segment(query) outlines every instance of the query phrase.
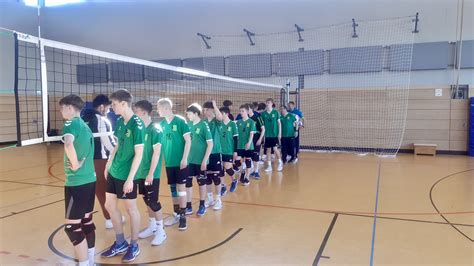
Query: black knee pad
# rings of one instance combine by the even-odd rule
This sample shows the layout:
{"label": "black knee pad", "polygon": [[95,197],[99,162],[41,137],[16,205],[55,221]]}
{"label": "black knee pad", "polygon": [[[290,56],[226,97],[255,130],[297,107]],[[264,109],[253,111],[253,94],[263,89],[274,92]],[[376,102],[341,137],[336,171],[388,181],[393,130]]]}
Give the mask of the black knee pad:
{"label": "black knee pad", "polygon": [[206,184],[208,185],[212,185],[210,184],[214,183],[214,185],[219,185],[221,183],[221,179],[218,173],[209,173],[207,176],[208,183]]}
{"label": "black knee pad", "polygon": [[188,177],[186,180],[186,188],[192,188],[193,184],[193,179],[192,177]]}
{"label": "black knee pad", "polygon": [[162,207],[160,202],[152,201],[150,201],[148,206],[155,212],[156,212],[160,211]]}
{"label": "black knee pad", "polygon": [[252,160],[248,158],[245,159],[245,164],[248,170],[249,169],[250,169],[252,164]]}
{"label": "black knee pad", "polygon": [[234,169],[232,168],[228,169],[225,170],[225,171],[229,176],[233,177],[235,173]]}
{"label": "black knee pad", "polygon": [[216,186],[221,184],[221,179],[220,175],[216,174],[214,174],[213,179],[214,185],[216,185]]}
{"label": "black knee pad", "polygon": [[64,230],[71,242],[74,246],[78,245],[79,244],[85,239],[85,235],[82,229],[82,224],[80,223],[78,224],[66,224]]}
{"label": "black knee pad", "polygon": [[238,168],[240,168],[241,164],[242,165],[240,160],[236,160],[234,163],[234,165]]}
{"label": "black knee pad", "polygon": [[88,248],[92,248],[95,247],[95,230],[96,228],[94,223],[90,223],[92,220],[92,215],[88,218],[84,218],[81,220],[82,226],[82,230],[85,236],[88,246]]}
{"label": "black knee pad", "polygon": [[260,157],[259,153],[255,152],[253,152],[252,155],[252,159],[254,162],[258,162],[260,159]]}
{"label": "black knee pad", "polygon": [[197,178],[197,182],[199,186],[202,186],[207,185],[207,176],[205,172],[206,171],[201,171],[199,175],[195,178]]}

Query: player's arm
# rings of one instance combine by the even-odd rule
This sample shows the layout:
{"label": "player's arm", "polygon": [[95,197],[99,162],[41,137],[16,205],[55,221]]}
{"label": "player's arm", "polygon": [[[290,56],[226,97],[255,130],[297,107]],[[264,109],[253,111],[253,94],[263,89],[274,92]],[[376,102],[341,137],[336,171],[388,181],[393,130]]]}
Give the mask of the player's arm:
{"label": "player's arm", "polygon": [[257,141],[257,145],[261,145],[261,144],[263,141],[263,139],[265,135],[265,127],[262,122],[261,124],[260,122],[261,126],[261,133],[259,139]]}
{"label": "player's arm", "polygon": [[183,155],[181,162],[180,169],[183,169],[187,167],[188,157],[190,152],[191,144],[191,139],[189,131],[188,133],[183,134],[183,137],[185,141],[185,145]]}
{"label": "player's arm", "polygon": [[281,139],[282,133],[282,129],[281,120],[279,119],[277,120],[278,128],[278,139],[282,140]]}
{"label": "player's arm", "polygon": [[153,180],[153,176],[157,166],[158,166],[159,159],[161,154],[161,147],[162,147],[161,143],[155,143],[157,144],[153,145],[153,153],[150,165],[150,169],[146,178],[145,182],[151,184]]}
{"label": "player's arm", "polygon": [[218,121],[222,121],[223,120],[223,116],[218,107],[215,100],[212,101],[212,102],[214,110],[216,117],[216,118]]}
{"label": "player's arm", "polygon": [[[114,136],[108,135],[106,136],[100,136],[100,140],[103,145],[104,143],[105,148],[110,152],[112,152],[112,151],[116,145],[114,140],[113,137]],[[106,123],[109,122],[102,118],[99,119],[99,123],[98,132],[101,133],[106,133],[104,132],[112,133],[111,131],[107,131],[107,128]],[[109,128],[111,128],[111,126],[109,123]]]}
{"label": "player's arm", "polygon": [[205,154],[203,160],[201,164],[201,171],[205,171],[206,169],[207,162],[209,158],[213,148],[213,140],[211,139],[209,139],[205,142],[207,142],[207,146]]}
{"label": "player's arm", "polygon": [[65,134],[64,137],[64,146],[65,152],[69,162],[69,168],[74,171],[78,170],[82,164],[82,163],[83,162],[78,160],[76,151],[73,144],[74,140],[74,136],[71,134]]}
{"label": "player's arm", "polygon": [[249,140],[246,144],[245,146],[245,150],[249,150],[250,147],[252,143],[254,134],[256,132],[252,131],[250,133]]}

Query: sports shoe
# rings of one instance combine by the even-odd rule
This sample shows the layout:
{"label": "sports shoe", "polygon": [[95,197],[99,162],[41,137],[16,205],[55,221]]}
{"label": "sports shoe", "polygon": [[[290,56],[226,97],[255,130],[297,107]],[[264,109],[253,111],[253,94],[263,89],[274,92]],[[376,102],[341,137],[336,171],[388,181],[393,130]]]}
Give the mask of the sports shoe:
{"label": "sports shoe", "polygon": [[243,184],[245,186],[249,186],[250,182],[251,181],[247,178],[245,178]]}
{"label": "sports shoe", "polygon": [[200,205],[198,210],[197,213],[198,216],[203,216],[206,212],[206,207],[202,205]]}
{"label": "sports shoe", "polygon": [[220,191],[221,197],[225,196],[226,192],[227,192],[227,188],[225,184],[223,184],[221,188],[221,193]]}
{"label": "sports shoe", "polygon": [[215,205],[213,206],[213,210],[221,210],[222,208],[222,202],[220,198],[217,198]]}
{"label": "sports shoe", "polygon": [[167,236],[165,230],[162,228],[156,230],[154,239],[152,240],[151,245],[156,246],[160,245],[166,240]]}
{"label": "sports shoe", "polygon": [[265,172],[272,172],[272,167],[270,164],[265,170]]}
{"label": "sports shoe", "polygon": [[277,171],[281,172],[283,169],[283,162],[281,161],[279,161]]}
{"label": "sports shoe", "polygon": [[172,213],[174,214],[168,217],[164,220],[164,225],[167,226],[173,226],[175,224],[179,222],[179,217],[176,213]]}
{"label": "sports shoe", "polygon": [[190,208],[186,208],[185,213],[186,215],[190,215],[194,212],[193,211],[192,207],[188,207]]}
{"label": "sports shoe", "polygon": [[131,262],[135,260],[138,256],[140,253],[140,249],[138,245],[139,244],[132,245],[130,244],[126,253],[123,257],[122,260],[124,262]]}
{"label": "sports shoe", "polygon": [[214,205],[215,203],[215,202],[212,196],[208,196],[208,199],[206,199],[204,207],[205,206],[207,208]]}
{"label": "sports shoe", "polygon": [[237,185],[237,179],[233,179],[233,180],[230,187],[230,192],[235,192]]}
{"label": "sports shoe", "polygon": [[256,180],[259,180],[261,177],[259,173],[260,172],[255,172],[253,176]]}
{"label": "sports shoe", "polygon": [[181,231],[185,231],[187,228],[187,223],[185,214],[181,214],[183,215],[179,215],[179,225],[178,229]]}
{"label": "sports shoe", "polygon": [[294,160],[295,165],[298,161],[298,158],[296,157]]}
{"label": "sports shoe", "polygon": [[125,241],[119,245],[115,242],[110,246],[110,248],[103,252],[101,254],[102,257],[113,257],[120,254],[127,252],[128,247],[128,243],[129,242]]}
{"label": "sports shoe", "polygon": [[256,176],[255,175],[254,171],[253,173],[252,171],[249,176],[252,177]]}
{"label": "sports shoe", "polygon": [[243,185],[245,178],[245,172],[242,172],[240,175],[240,180],[239,178],[240,183],[242,183]]}
{"label": "sports shoe", "polygon": [[156,223],[154,227],[149,226],[145,229],[143,231],[139,232],[138,237],[141,239],[147,238],[151,236],[157,231],[157,228]]}

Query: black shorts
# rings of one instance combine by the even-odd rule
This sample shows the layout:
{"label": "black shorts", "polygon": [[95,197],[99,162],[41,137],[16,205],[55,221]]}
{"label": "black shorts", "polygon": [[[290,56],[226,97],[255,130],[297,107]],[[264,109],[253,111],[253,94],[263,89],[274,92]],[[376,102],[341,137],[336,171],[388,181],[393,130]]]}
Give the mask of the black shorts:
{"label": "black shorts", "polygon": [[85,217],[85,214],[92,212],[94,208],[96,182],[90,183],[78,186],[64,186],[65,206],[65,219],[76,220],[81,219]]}
{"label": "black shorts", "polygon": [[201,165],[191,163],[188,167],[189,169],[189,175],[187,179],[186,186],[188,188],[192,187],[193,177],[196,177],[198,184],[201,186],[206,184],[206,179],[207,179],[206,175],[206,171],[201,171]]}
{"label": "black shorts", "polygon": [[253,150],[249,150],[239,149],[238,151],[237,149],[238,156],[245,158],[252,158],[253,152]]}
{"label": "black shorts", "polygon": [[205,171],[201,171],[201,165],[195,164],[190,163],[188,166],[189,171],[188,172],[188,177],[192,177],[201,175],[205,175],[206,173]]}
{"label": "black shorts", "polygon": [[223,153],[222,158],[222,162],[225,163],[233,163],[233,155],[224,155]]}
{"label": "black shorts", "polygon": [[180,169],[179,165],[178,167],[166,167],[166,171],[168,182],[169,185],[178,184],[185,184],[188,176],[188,170],[189,166],[183,169]]}
{"label": "black shorts", "polygon": [[219,153],[215,154],[211,154],[209,158],[209,163],[207,166],[207,171],[214,172],[219,172],[223,169],[222,168],[221,154]]}
{"label": "black shorts", "polygon": [[160,184],[160,179],[158,178],[153,179],[153,180],[151,185],[145,185],[145,179],[141,179],[137,180],[139,192],[141,195],[145,195],[146,194],[150,191],[152,191],[152,200],[158,201],[158,197]]}
{"label": "black shorts", "polygon": [[265,148],[269,148],[278,147],[278,138],[266,138],[265,141]]}
{"label": "black shorts", "polygon": [[137,198],[138,188],[138,183],[135,179],[133,182],[134,184],[133,189],[130,193],[124,194],[123,192],[123,188],[126,181],[127,180],[121,180],[117,179],[111,175],[110,176],[110,172],[107,179],[107,188],[106,192],[109,193],[115,194],[117,197],[117,199],[135,199]]}

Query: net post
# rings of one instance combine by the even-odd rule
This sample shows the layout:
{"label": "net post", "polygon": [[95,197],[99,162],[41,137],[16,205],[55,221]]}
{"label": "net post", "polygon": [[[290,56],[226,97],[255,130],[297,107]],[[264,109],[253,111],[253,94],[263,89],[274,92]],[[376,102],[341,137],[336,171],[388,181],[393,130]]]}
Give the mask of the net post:
{"label": "net post", "polygon": [[17,146],[21,146],[22,142],[21,135],[21,122],[19,98],[18,87],[18,74],[19,76],[18,69],[19,65],[18,60],[19,53],[18,42],[18,35],[16,32],[13,34],[14,40],[14,68],[15,66],[14,75],[14,90],[15,104],[16,118],[17,140]]}

